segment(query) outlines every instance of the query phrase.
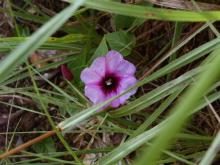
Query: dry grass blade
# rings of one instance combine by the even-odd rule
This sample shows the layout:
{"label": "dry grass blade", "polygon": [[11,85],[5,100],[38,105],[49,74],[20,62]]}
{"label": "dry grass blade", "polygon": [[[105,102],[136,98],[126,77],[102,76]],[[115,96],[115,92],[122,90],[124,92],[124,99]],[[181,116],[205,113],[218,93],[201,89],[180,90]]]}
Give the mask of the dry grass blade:
{"label": "dry grass blade", "polygon": [[[145,0],[145,1],[161,6],[175,9],[190,10],[195,10],[197,9],[193,6],[192,2],[191,2],[187,0]],[[197,2],[197,4],[200,8],[202,10],[219,10],[220,8],[220,6],[218,5],[211,4],[199,2]]]}

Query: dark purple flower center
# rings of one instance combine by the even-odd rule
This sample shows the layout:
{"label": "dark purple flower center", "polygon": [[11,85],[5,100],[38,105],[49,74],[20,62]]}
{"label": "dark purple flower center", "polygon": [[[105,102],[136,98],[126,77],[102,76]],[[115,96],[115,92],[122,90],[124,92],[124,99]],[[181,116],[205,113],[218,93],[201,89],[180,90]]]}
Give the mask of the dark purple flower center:
{"label": "dark purple flower center", "polygon": [[119,77],[113,74],[106,74],[106,76],[101,80],[100,85],[101,86],[104,93],[106,94],[116,91],[119,85],[120,79]]}

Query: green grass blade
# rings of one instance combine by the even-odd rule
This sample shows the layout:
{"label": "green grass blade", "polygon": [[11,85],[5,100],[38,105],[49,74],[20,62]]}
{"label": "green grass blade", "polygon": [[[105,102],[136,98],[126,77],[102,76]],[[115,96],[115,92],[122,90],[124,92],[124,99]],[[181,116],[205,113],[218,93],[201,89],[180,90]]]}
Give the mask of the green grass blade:
{"label": "green grass blade", "polygon": [[[126,4],[111,1],[95,0],[90,0],[85,3],[86,7],[103,11],[122,15],[135,17],[138,18],[150,19],[168,21],[175,21],[196,22],[204,22],[211,21],[220,20],[220,11],[203,11],[199,12],[189,11],[178,10],[166,9],[157,8],[146,6],[142,6]],[[77,1],[75,0],[69,0],[70,2],[73,1]]]}
{"label": "green grass blade", "polygon": [[66,20],[71,17],[73,13],[77,10],[79,6],[83,4],[85,0],[78,0],[65,9],[55,16],[49,21],[46,23],[37,31],[26,41],[10,53],[10,55],[4,60],[0,63],[1,67],[0,72],[0,83],[4,81],[6,77],[10,74],[15,66],[17,66],[26,60],[27,57],[31,55],[36,49],[46,41],[48,37],[54,33],[57,29],[61,27]]}
{"label": "green grass blade", "polygon": [[147,161],[148,165],[154,165],[161,154],[161,150],[168,148],[168,147],[175,138],[176,135],[180,130],[189,117],[190,111],[195,108],[200,99],[202,98],[213,84],[219,79],[220,75],[219,65],[220,63],[220,56],[218,56],[220,49],[217,49],[212,53],[216,55],[209,68],[203,73],[201,77],[198,81],[193,87],[188,90],[184,97],[174,109],[172,114],[169,118],[169,120],[166,124],[161,133],[159,137],[157,137],[153,144],[143,153],[145,155],[138,161],[137,165],[145,165]]}
{"label": "green grass blade", "polygon": [[211,165],[215,157],[219,150],[220,142],[220,131],[219,131],[216,137],[212,143],[210,147],[203,158],[202,159],[200,163],[198,164],[201,165]]}
{"label": "green grass blade", "polygon": [[[117,162],[118,161],[144,144],[156,136],[162,129],[166,124],[168,120],[167,118],[166,120],[165,120],[156,126],[152,128],[133,138],[127,141],[121,145],[110,152],[110,153],[103,157],[99,160],[99,163],[103,165],[110,165]],[[197,106],[194,111],[193,110],[190,114],[196,113],[198,111],[208,105],[208,103],[204,100],[206,99],[202,99]],[[209,102],[211,103],[215,101],[220,98],[220,92],[218,92],[214,94],[209,96],[208,97]]]}
{"label": "green grass blade", "polygon": [[[175,46],[180,38],[181,36],[181,34],[183,29],[183,25],[185,25],[181,22],[175,22],[175,27],[173,36],[172,41],[171,47],[175,47]],[[177,52],[175,53],[171,56],[170,57],[169,62],[170,62],[176,59],[177,55]],[[171,74],[168,74],[167,79],[168,80],[172,79],[171,78]]]}
{"label": "green grass blade", "polygon": [[148,127],[157,119],[162,112],[169,107],[171,103],[175,100],[182,91],[184,88],[183,89],[179,91],[179,90],[175,92],[171,95],[163,102],[162,103],[146,120],[145,122],[138,127],[139,128],[135,130],[129,138],[132,138],[144,132],[147,128]]}
{"label": "green grass blade", "polygon": [[[29,152],[26,151],[23,151],[23,153],[25,153],[34,157],[41,158],[38,160],[48,160],[52,162],[57,162],[61,164],[71,164],[73,165],[80,164],[74,161],[69,161],[56,158],[50,156],[46,156],[42,154],[36,153],[38,154]],[[23,161],[22,163],[24,163]]]}
{"label": "green grass blade", "polygon": [[192,82],[192,79],[191,78],[195,76],[201,72],[205,68],[199,68],[199,67],[195,69],[190,71],[171,81],[149,92],[138,98],[126,105],[120,108],[116,111],[114,111],[111,113],[112,117],[120,117],[134,113],[139,111],[146,107],[151,105],[157,101],[177,91],[181,91],[183,87],[184,87],[191,82]]}

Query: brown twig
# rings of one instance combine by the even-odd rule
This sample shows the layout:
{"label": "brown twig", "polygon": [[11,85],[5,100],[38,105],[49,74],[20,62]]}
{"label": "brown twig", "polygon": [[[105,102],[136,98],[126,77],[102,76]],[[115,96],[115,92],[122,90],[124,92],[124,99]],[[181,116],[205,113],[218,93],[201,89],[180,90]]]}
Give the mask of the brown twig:
{"label": "brown twig", "polygon": [[38,142],[42,141],[42,140],[52,136],[56,134],[56,131],[48,131],[48,132],[33,139],[15,148],[5,152],[6,153],[1,154],[0,156],[0,160],[9,157],[9,156],[19,152],[32,145]]}

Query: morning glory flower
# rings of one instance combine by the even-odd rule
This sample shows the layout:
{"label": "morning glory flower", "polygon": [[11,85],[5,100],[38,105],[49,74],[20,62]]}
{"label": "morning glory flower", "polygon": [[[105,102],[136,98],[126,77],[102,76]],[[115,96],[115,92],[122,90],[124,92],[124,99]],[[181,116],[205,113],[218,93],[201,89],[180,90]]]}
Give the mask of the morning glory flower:
{"label": "morning glory flower", "polygon": [[[85,84],[85,95],[95,104],[101,103],[102,102],[121,93],[130,87],[134,85],[137,81],[137,80],[134,75],[136,70],[136,67],[131,63],[123,58],[123,57],[119,52],[112,50],[107,53],[106,56],[99,57],[94,60],[90,67],[85,68],[82,72],[80,77],[81,79]],[[117,99],[112,102],[111,102],[110,106],[115,108],[125,103],[126,100],[132,95],[136,93],[136,90],[134,90],[129,92]]]}

